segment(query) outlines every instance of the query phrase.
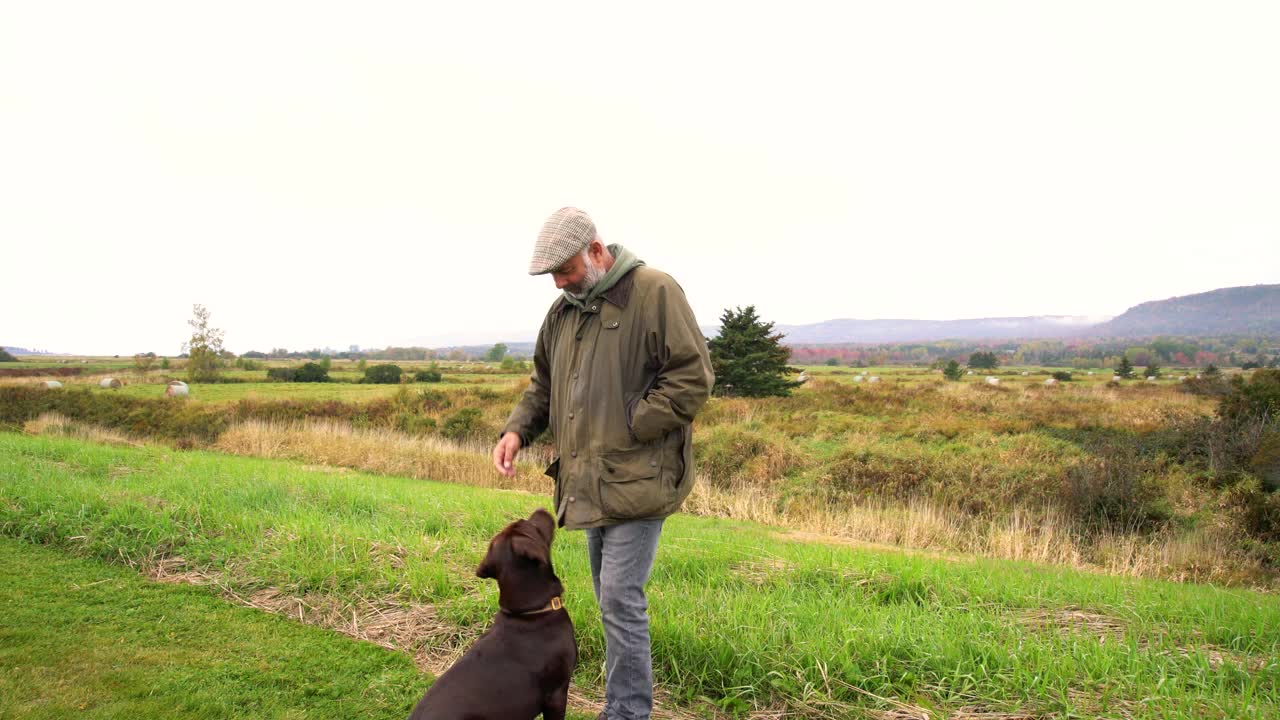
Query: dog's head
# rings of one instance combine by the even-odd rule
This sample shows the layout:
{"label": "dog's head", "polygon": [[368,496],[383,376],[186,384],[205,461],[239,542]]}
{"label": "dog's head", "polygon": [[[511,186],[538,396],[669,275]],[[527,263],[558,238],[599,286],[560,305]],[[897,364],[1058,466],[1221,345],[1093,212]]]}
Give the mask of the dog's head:
{"label": "dog's head", "polygon": [[552,539],[556,534],[556,521],[549,512],[539,508],[529,518],[518,520],[504,528],[489,543],[489,548],[476,571],[477,577],[497,579],[500,586],[503,582],[503,577],[516,571],[525,574],[532,570],[544,569],[552,578],[556,577],[552,570]]}

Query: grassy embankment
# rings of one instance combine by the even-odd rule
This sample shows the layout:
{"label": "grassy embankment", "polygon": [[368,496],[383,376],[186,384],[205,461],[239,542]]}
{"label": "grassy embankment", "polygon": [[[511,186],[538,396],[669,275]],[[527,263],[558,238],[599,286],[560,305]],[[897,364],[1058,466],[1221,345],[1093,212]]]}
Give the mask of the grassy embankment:
{"label": "grassy embankment", "polygon": [[[704,514],[755,520],[802,530],[894,545],[1055,563],[1133,575],[1268,586],[1276,582],[1266,546],[1255,543],[1240,526],[1241,513],[1218,478],[1195,459],[1184,429],[1214,412],[1214,400],[1185,392],[1176,381],[1108,383],[1109,377],[1076,374],[1078,381],[1044,387],[1047,370],[1000,369],[1001,386],[987,386],[979,374],[953,384],[924,369],[887,368],[864,371],[881,381],[855,383],[852,369],[808,367],[813,381],[786,399],[713,399],[697,421],[694,441],[701,481],[689,509]],[[544,442],[532,447],[517,483],[502,481],[487,468],[488,447],[524,386],[519,377],[475,362],[467,372],[447,367],[446,383],[402,385],[240,383],[192,386],[193,397],[181,403],[156,402],[155,407],[89,407],[87,402],[48,401],[47,407],[76,419],[176,440],[195,432],[194,444],[242,454],[276,457],[474,484],[546,490],[538,465],[550,450]],[[159,392],[155,384],[93,391],[93,396],[125,398],[132,392]]]}
{"label": "grassy embankment", "polygon": [[[922,556],[796,541],[767,526],[678,515],[668,523],[651,587],[656,672],[666,704],[704,712],[712,705],[733,712],[790,710],[812,717],[919,717],[922,709],[964,718],[1000,710],[1049,717],[1274,717],[1280,710],[1280,606],[1272,596],[1237,590],[1109,577],[1011,562]],[[0,434],[0,533],[58,547],[71,554],[131,565],[157,576],[185,577],[233,600],[358,634],[382,613],[400,612],[402,632],[375,637],[411,652],[426,669],[443,667],[483,629],[495,608],[495,587],[473,574],[490,534],[546,498],[199,452],[101,446],[77,440]],[[561,533],[554,554],[578,630],[583,659],[574,686],[589,697],[599,695],[602,646],[581,533]],[[112,692],[137,693],[127,685]]]}
{"label": "grassy embankment", "polygon": [[181,585],[152,583],[135,571],[0,537],[0,686],[0,717],[57,720],[69,717],[168,720],[175,718],[278,718],[402,720],[428,685],[406,655],[225,602],[204,589]]}

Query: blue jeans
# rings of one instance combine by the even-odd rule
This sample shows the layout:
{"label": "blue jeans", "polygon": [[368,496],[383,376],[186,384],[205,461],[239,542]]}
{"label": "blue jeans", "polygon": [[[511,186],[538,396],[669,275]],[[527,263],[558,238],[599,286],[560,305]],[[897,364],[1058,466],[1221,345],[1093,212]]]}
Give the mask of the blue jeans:
{"label": "blue jeans", "polygon": [[615,525],[585,530],[595,593],[602,617],[606,643],[606,693],[605,714],[609,720],[648,720],[652,709],[653,681],[647,600],[644,590],[652,568],[664,519],[630,521]]}

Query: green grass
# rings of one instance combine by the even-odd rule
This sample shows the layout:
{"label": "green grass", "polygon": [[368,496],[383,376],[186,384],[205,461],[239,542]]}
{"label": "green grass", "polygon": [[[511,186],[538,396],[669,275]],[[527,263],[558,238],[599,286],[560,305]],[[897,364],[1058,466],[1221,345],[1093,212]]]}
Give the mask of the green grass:
{"label": "green grass", "polygon": [[11,718],[196,718],[367,718],[404,719],[430,682],[417,672],[408,656],[328,631],[225,602],[201,588],[147,582],[135,571],[0,537],[0,685],[0,717]]}
{"label": "green grass", "polygon": [[[1270,594],[1095,575],[1012,562],[940,558],[786,540],[767,528],[739,522],[675,516],[667,524],[650,588],[656,679],[679,701],[700,708],[707,700],[731,711],[782,705],[808,713],[828,702],[837,714],[889,706],[867,693],[945,713],[962,707],[1054,713],[1062,717],[1274,717],[1280,710],[1280,603]],[[75,555],[143,564],[160,556],[177,556],[239,593],[271,586],[350,601],[384,599],[434,604],[446,620],[472,635],[486,625],[496,606],[496,587],[473,574],[490,536],[510,520],[546,503],[546,498],[199,452],[101,447],[73,440],[0,434],[0,533],[60,547]],[[575,685],[599,690],[603,646],[581,533],[560,533],[554,555],[583,653]]]}

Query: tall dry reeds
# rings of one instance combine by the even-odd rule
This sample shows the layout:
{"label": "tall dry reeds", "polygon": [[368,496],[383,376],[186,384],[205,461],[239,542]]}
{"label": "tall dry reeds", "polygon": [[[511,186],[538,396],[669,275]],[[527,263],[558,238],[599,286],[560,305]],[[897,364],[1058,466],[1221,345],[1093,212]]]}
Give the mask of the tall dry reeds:
{"label": "tall dry reeds", "polygon": [[385,429],[353,429],[350,425],[335,421],[312,420],[292,423],[274,423],[247,421],[233,425],[218,438],[215,447],[226,452],[257,457],[290,459],[384,474],[445,481],[474,486],[550,494],[552,489],[551,480],[542,473],[545,457],[526,453],[521,456],[515,477],[508,478],[495,472],[489,454],[491,448],[472,442],[455,442],[436,437],[416,437]]}

